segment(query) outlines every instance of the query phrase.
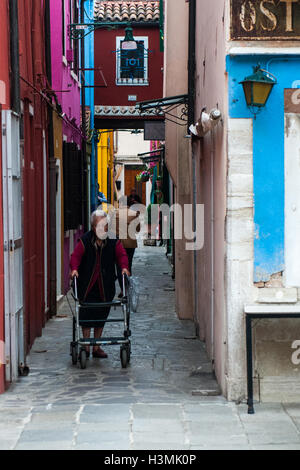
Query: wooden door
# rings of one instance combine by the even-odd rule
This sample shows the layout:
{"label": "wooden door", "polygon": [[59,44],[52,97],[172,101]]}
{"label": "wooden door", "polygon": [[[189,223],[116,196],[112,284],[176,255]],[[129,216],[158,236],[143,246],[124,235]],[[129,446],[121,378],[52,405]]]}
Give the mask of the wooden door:
{"label": "wooden door", "polygon": [[[23,231],[21,162],[23,158],[23,145],[20,145],[20,123],[18,118],[10,111],[3,111],[2,117],[2,121],[5,125],[6,133],[3,138],[2,173],[3,171],[3,222],[4,244],[4,271],[5,345],[6,367],[6,381],[11,382],[17,380],[19,367],[23,367],[25,363],[24,336],[23,303]],[[34,286],[31,286],[31,290],[35,291]]]}
{"label": "wooden door", "polygon": [[137,193],[141,199],[143,205],[146,205],[146,183],[141,183],[137,182],[136,177],[136,175],[142,171],[144,167],[135,166],[131,166],[127,165],[129,166],[125,166],[125,195],[129,197],[132,187],[136,189]]}

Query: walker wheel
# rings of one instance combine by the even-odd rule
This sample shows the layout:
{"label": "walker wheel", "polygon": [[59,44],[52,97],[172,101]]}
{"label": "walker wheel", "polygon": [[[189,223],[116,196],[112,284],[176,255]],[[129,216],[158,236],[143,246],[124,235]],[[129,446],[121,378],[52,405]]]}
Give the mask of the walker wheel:
{"label": "walker wheel", "polygon": [[80,365],[81,369],[85,369],[86,368],[87,358],[86,350],[84,349],[83,348],[80,352],[79,361],[80,361]]}
{"label": "walker wheel", "polygon": [[121,363],[123,369],[127,368],[128,362],[129,364],[128,356],[128,352],[126,347],[121,347],[120,351],[120,355]]}
{"label": "walker wheel", "polygon": [[71,348],[72,364],[75,365],[77,364],[78,358],[77,352],[77,348],[76,346],[72,346]]}

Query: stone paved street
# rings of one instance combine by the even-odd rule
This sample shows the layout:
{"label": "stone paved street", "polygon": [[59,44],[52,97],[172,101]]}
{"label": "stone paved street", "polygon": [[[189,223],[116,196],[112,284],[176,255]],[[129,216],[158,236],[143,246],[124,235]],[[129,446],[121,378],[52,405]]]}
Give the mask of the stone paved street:
{"label": "stone paved street", "polygon": [[[133,271],[139,282],[140,300],[138,310],[132,317],[132,358],[130,368],[123,370],[120,366],[119,347],[106,348],[109,355],[107,360],[89,359],[86,371],[72,365],[68,350],[72,334],[70,309],[66,300],[61,305],[58,316],[47,324],[42,337],[36,341],[28,358],[30,376],[21,378],[0,399],[0,449],[101,449],[105,450],[164,449],[283,449],[300,449],[300,405],[265,404],[256,406],[256,415],[248,416],[246,406],[229,403],[221,396],[206,355],[204,344],[194,337],[193,323],[179,321],[175,315],[174,302],[174,284],[170,275],[170,268],[162,248],[144,247],[137,251]],[[106,335],[118,333],[118,325],[107,327]]]}

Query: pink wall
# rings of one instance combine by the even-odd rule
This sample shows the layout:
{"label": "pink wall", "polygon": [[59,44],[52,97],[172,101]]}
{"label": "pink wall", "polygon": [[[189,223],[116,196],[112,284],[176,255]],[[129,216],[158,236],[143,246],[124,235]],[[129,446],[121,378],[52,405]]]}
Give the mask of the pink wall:
{"label": "pink wall", "polygon": [[[81,103],[81,90],[76,75],[71,71],[72,64],[68,64],[66,57],[63,57],[63,45],[62,4],[62,0],[51,0],[50,4],[51,10],[51,30],[52,90],[56,93],[59,103],[62,107],[62,112],[65,113],[62,130],[63,136],[66,136],[68,142],[74,142],[81,147],[82,141],[80,129]],[[69,268],[70,246],[70,236],[77,238],[83,234],[79,231],[71,231],[64,236],[64,243],[62,247],[64,263],[63,270],[64,275],[63,284],[63,293],[67,292],[69,288]],[[71,19],[70,4],[70,0],[65,0],[65,56],[72,47],[68,32],[68,27],[72,21]],[[66,121],[69,120],[73,120],[73,125]]]}
{"label": "pink wall", "polygon": [[[67,118],[71,119],[75,118],[75,124],[79,129],[80,125],[80,88],[78,82],[71,72],[71,65],[66,63],[63,59],[62,23],[62,0],[51,0],[51,44],[52,54],[51,58],[52,62],[52,89],[56,92],[58,99]],[[63,124],[63,134],[67,136],[69,142],[73,141],[81,146],[81,138],[79,133],[71,126],[65,122]],[[71,50],[71,42],[68,33],[68,26],[71,20],[70,11],[70,2],[65,0],[65,29],[66,33],[65,46],[66,51]]]}
{"label": "pink wall", "polygon": [[[224,278],[225,250],[224,230],[226,211],[226,131],[221,122],[214,131],[200,140],[195,141],[193,147],[196,157],[197,202],[205,205],[205,237],[204,248],[197,253],[197,302],[195,308],[201,339],[205,340],[209,357],[214,359],[216,374],[224,392],[226,387],[225,378],[226,344],[226,318]],[[205,105],[208,111],[217,105],[225,117],[227,113],[225,59],[226,0],[197,0],[196,35],[196,94],[195,115],[196,121],[200,116],[201,110]],[[184,0],[166,0],[164,95],[169,96],[187,93],[188,83],[187,65],[188,61],[188,45],[189,3]],[[176,202],[183,204],[192,202],[192,168],[190,140],[185,139],[186,130],[166,121],[166,162],[176,187]],[[182,318],[191,318],[194,310],[193,300],[193,253],[185,251],[182,241],[177,241],[175,250],[176,262],[176,302],[177,314]],[[214,228],[211,224],[214,217]],[[214,198],[215,204],[211,205]]]}
{"label": "pink wall", "polygon": [[[164,66],[164,96],[174,96],[188,93],[188,36],[189,4],[184,0],[177,0],[176,4],[171,0],[165,0],[165,43]],[[165,157],[169,172],[176,187],[177,179],[178,169],[177,165],[178,145],[178,141],[182,138],[181,133],[176,125],[166,120],[166,153]]]}
{"label": "pink wall", "polygon": [[[224,236],[226,211],[226,130],[221,122],[213,132],[204,137],[203,141],[196,144],[198,166],[197,175],[198,193],[199,197],[198,202],[205,205],[205,241],[204,248],[198,253],[198,309],[201,337],[205,339],[209,356],[214,359],[218,381],[225,392],[225,372],[226,350],[225,340],[226,314],[224,277],[225,255],[225,240]],[[196,120],[200,117],[201,109],[206,106],[208,112],[214,107],[218,106],[225,118],[227,114],[227,101],[226,97],[227,81],[225,62],[226,28],[226,14],[224,19],[225,0],[215,0],[211,2],[204,0],[197,0],[196,32],[196,88],[197,92],[196,105]],[[214,201],[214,210],[212,204],[212,192]],[[211,221],[214,216],[214,229]],[[214,295],[212,299],[212,286],[214,290]],[[214,261],[212,257],[212,249],[214,253]]]}
{"label": "pink wall", "polygon": [[[173,96],[188,93],[188,26],[189,4],[183,0],[168,0],[165,2],[166,12],[165,35],[164,96]],[[190,140],[185,138],[187,131],[186,126],[179,126],[170,121],[166,121],[166,163],[176,189],[175,194],[175,202],[182,206],[192,203],[192,186]],[[193,252],[186,250],[186,240],[175,240],[175,263],[176,309],[177,315],[182,319],[193,319],[194,306],[193,273]],[[182,106],[180,106],[177,110],[180,114]]]}

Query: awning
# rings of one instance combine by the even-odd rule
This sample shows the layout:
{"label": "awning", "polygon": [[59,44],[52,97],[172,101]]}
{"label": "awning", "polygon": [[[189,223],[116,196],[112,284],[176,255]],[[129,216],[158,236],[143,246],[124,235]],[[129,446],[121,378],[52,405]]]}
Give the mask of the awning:
{"label": "awning", "polygon": [[[157,160],[159,161],[163,157],[165,150],[165,148],[163,147],[153,151],[142,153],[137,155],[138,157],[146,163],[147,162],[149,162]],[[157,155],[158,154],[160,155]]]}

